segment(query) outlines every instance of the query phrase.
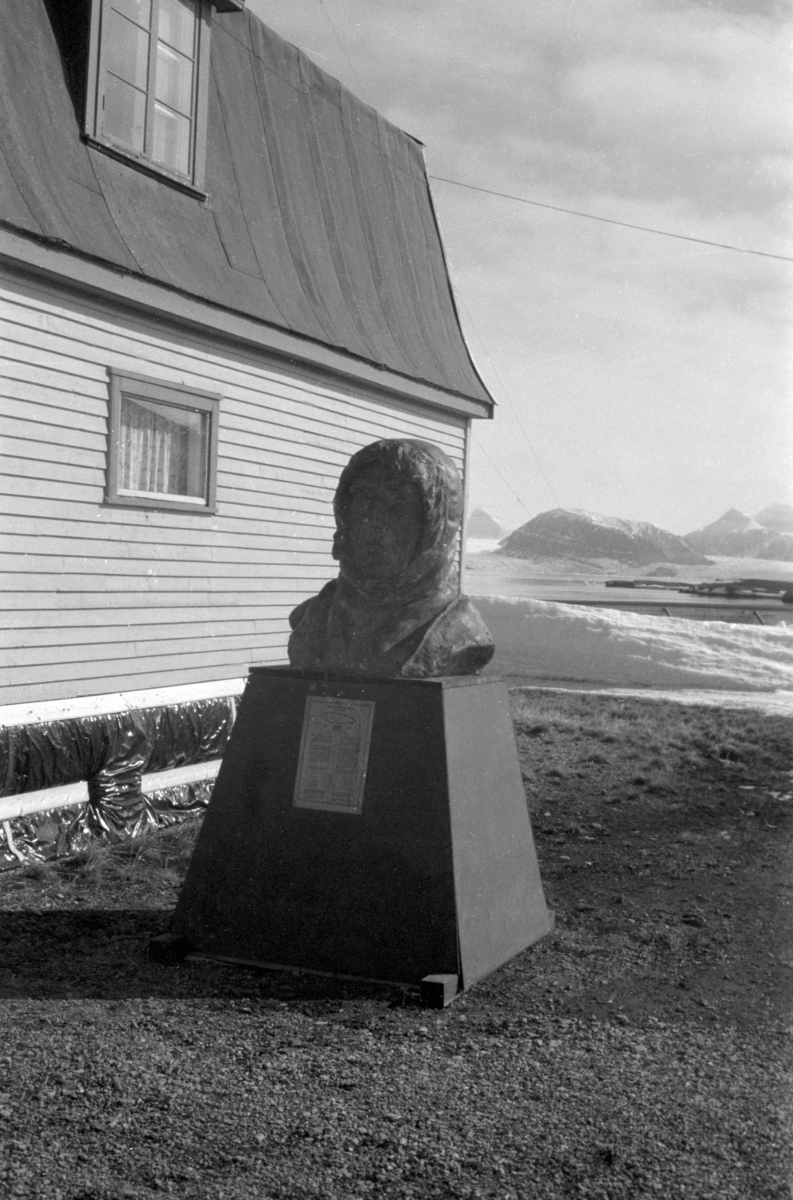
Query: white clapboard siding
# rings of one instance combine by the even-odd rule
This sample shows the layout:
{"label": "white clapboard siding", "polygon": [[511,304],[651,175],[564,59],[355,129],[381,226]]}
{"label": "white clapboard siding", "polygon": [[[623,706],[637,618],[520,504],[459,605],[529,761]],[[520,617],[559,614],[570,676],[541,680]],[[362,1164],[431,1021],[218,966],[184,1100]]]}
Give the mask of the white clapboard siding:
{"label": "white clapboard siding", "polygon": [[[183,640],[210,639],[233,635],[249,637],[266,631],[266,623],[259,615],[240,620],[236,613],[232,617],[190,622],[190,632],[187,636],[180,622],[166,622],[151,620],[147,623],[104,625],[106,635],[112,636],[114,644],[135,643],[138,650],[143,643],[161,647],[164,643],[173,644]],[[5,638],[7,659],[10,663],[15,656],[25,655],[24,662],[30,661],[30,656],[39,655],[41,661],[47,661],[52,647],[61,647],[64,641],[64,630],[51,627],[37,630],[37,647],[30,648],[30,629],[9,629]],[[96,624],[65,626],[69,633],[69,649],[75,656],[84,653],[90,656],[96,647]],[[283,616],[286,609],[273,613],[273,617]]]}
{"label": "white clapboard siding", "polygon": [[[0,511],[4,533],[0,546],[0,665],[3,703],[22,703],[217,680],[242,675],[252,663],[285,662],[289,611],[337,573],[330,552],[333,531],[332,498],[340,471],[352,453],[378,437],[413,436],[437,443],[464,468],[466,419],[406,400],[391,400],[304,367],[284,368],[267,356],[95,301],[71,297],[62,289],[10,279],[0,282],[0,411],[3,415]],[[172,512],[104,506],[109,367],[221,395],[216,514]]]}
{"label": "white clapboard siding", "polygon": [[[106,541],[73,535],[64,528],[62,536],[38,534],[35,544],[36,552],[32,552],[29,534],[10,530],[11,520],[4,534],[3,547],[9,555],[14,554],[27,561],[29,570],[39,569],[33,564],[67,554],[72,562],[76,557],[87,563],[91,560],[117,562],[144,560],[148,562],[163,559],[171,563],[187,562],[202,563],[211,562],[227,566],[253,564],[260,565],[262,561],[271,562],[270,575],[278,575],[277,565],[281,560],[281,556],[254,546],[209,546],[204,551],[183,543],[159,541],[154,546],[126,542],[123,555],[108,558]],[[326,547],[322,547],[323,561]]]}
{"label": "white clapboard siding", "polygon": [[[132,655],[127,659],[119,653],[111,659],[77,663],[54,661],[48,665],[31,664],[25,671],[31,693],[37,684],[52,691],[58,683],[69,683],[69,696],[101,694],[115,690],[111,681],[119,676],[119,661],[138,669],[125,675],[137,683],[151,677],[170,684],[194,682],[197,672],[205,672],[208,679],[221,678],[224,668],[242,676],[251,665],[286,661],[279,633],[259,635],[256,646],[227,648],[213,640],[207,645],[194,646],[191,651],[172,655],[160,653],[143,657]],[[4,689],[3,695],[13,702],[13,694]]]}
{"label": "white clapboard siding", "polygon": [[[61,516],[61,509],[55,509],[51,501],[34,498],[9,495],[2,501],[9,511],[5,515],[6,529],[30,539],[31,523],[35,523],[37,529],[54,529],[60,538],[94,538],[101,547],[114,541],[130,547],[129,528],[146,529],[146,537],[134,543],[150,550],[153,559],[168,545],[184,545],[182,530],[176,525],[169,525],[165,514],[151,509],[150,521],[142,519],[144,510],[128,509],[130,520],[128,526],[105,522],[100,523],[96,518],[97,509],[95,505],[73,506],[68,517]],[[235,541],[241,547],[262,549],[262,524],[249,521],[230,522],[226,520],[223,527],[233,530],[238,535]],[[204,519],[201,526],[191,528],[191,542],[209,552],[217,543],[216,526]],[[292,554],[298,553],[293,540],[289,545]],[[328,516],[327,527],[332,530],[332,517]],[[117,548],[118,556],[124,556],[125,551]],[[326,547],[323,542],[322,553],[326,557]]]}
{"label": "white clapboard siding", "polygon": [[[115,638],[119,630],[141,631],[142,636],[151,636],[151,626],[157,626],[167,638],[174,632],[174,626],[182,626],[181,611],[162,605],[150,605],[143,609],[138,605],[134,607],[114,606],[110,613],[105,608],[65,610],[60,612],[58,622],[54,624],[49,609],[10,612],[4,624],[4,644],[27,645],[26,630],[37,630],[33,641],[35,645],[48,644],[43,640],[48,636],[52,637],[52,644],[57,644],[62,630],[84,631],[87,638],[97,640],[98,630],[106,630],[111,637]],[[245,601],[235,598],[227,608],[219,604],[199,605],[190,608],[190,630],[196,629],[196,636],[211,636],[211,631],[229,626],[235,622],[254,622],[257,632],[267,627],[268,622],[263,614],[268,611],[254,595]],[[77,632],[69,632],[69,639],[76,637]],[[325,581],[317,580],[317,588]],[[202,627],[211,626],[209,633]]]}

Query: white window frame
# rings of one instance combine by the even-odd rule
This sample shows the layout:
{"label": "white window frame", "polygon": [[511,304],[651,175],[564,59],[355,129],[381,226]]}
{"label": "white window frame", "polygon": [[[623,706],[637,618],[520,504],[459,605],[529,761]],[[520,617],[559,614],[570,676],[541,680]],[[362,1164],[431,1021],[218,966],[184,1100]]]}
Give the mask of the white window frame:
{"label": "white window frame", "polygon": [[[109,402],[108,447],[105,501],[107,505],[185,512],[200,515],[210,515],[216,512],[216,488],[219,422],[221,397],[217,394],[124,371],[109,369]],[[194,499],[163,493],[131,493],[120,489],[121,409],[124,394],[153,401],[166,406],[191,409],[208,415],[209,425],[207,448],[206,476],[203,497]]]}
{"label": "white window frame", "polygon": [[[105,135],[102,128],[102,118],[105,90],[104,46],[105,14],[111,0],[92,0],[87,91],[84,136],[90,145],[147,173],[161,178],[205,200],[205,178],[210,41],[212,0],[198,0],[198,43],[195,60],[196,73],[192,117],[191,172],[184,174],[154,160],[146,153],[136,151]],[[147,92],[147,127],[153,102],[150,86]],[[156,36],[151,35],[150,64],[156,53]],[[159,0],[152,0],[155,11],[159,12]]]}

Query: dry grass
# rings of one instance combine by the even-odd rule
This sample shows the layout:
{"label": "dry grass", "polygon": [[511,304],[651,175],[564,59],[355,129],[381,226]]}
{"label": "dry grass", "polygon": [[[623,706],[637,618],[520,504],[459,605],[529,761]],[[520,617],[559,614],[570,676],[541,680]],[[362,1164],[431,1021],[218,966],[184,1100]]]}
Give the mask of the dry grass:
{"label": "dry grass", "polygon": [[793,753],[790,719],[743,709],[723,709],[652,700],[647,701],[582,693],[565,693],[555,700],[552,693],[526,689],[512,693],[512,711],[523,759],[524,776],[529,784],[543,778],[568,779],[576,775],[589,775],[588,767],[612,767],[611,785],[618,784],[612,803],[618,801],[619,790],[651,792],[664,789],[673,776],[682,773],[693,780],[716,767],[735,774],[735,783],[747,771],[773,774],[790,770]]}
{"label": "dry grass", "polygon": [[184,876],[201,822],[200,815],[164,829],[149,831],[137,837],[126,837],[109,844],[96,840],[88,847],[61,859],[31,863],[0,875],[0,895],[14,902],[14,906],[47,907],[54,902],[106,902],[132,896],[137,900],[150,895],[160,903],[164,896],[177,890]]}

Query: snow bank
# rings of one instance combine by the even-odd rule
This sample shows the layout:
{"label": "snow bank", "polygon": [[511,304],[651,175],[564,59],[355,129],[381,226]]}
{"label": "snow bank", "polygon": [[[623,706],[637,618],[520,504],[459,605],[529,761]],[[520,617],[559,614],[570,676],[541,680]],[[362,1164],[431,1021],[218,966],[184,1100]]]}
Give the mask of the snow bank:
{"label": "snow bank", "polygon": [[475,555],[495,552],[498,548],[500,544],[499,539],[491,538],[476,538],[468,537],[465,544],[466,554],[471,554]]}
{"label": "snow bank", "polygon": [[793,690],[793,627],[781,625],[766,627],[660,617],[608,609],[595,609],[537,600],[493,596],[474,599],[496,642],[496,654],[489,672],[528,680],[603,684],[631,687],[705,689],[761,692]]}

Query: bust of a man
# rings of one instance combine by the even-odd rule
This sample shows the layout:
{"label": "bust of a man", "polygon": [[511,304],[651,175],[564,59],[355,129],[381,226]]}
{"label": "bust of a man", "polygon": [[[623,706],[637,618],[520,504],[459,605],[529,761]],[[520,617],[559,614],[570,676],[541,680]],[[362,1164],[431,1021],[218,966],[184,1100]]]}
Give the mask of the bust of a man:
{"label": "bust of a man", "polygon": [[473,603],[460,593],[456,557],[456,541],[463,514],[462,482],[453,461],[436,445],[413,439],[386,439],[371,444],[354,455],[342,472],[333,502],[337,526],[332,554],[340,563],[339,577],[290,613],[289,663],[295,668],[348,671],[379,677],[423,677],[477,673],[495,653],[492,639]]}

